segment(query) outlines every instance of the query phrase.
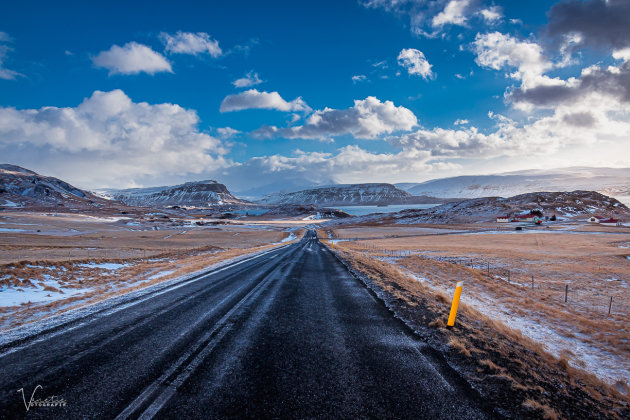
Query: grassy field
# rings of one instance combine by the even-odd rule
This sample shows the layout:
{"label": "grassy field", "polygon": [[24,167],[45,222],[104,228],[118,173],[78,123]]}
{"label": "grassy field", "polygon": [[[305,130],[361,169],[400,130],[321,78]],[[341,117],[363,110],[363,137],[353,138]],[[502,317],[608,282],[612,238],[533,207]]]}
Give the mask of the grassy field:
{"label": "grassy field", "polygon": [[593,373],[607,382],[625,388],[630,372],[630,332],[627,319],[630,314],[629,284],[630,280],[630,228],[572,227],[550,231],[525,231],[483,232],[476,223],[465,233],[466,225],[439,229],[432,226],[390,226],[386,227],[360,226],[320,231],[320,236],[339,238],[334,247],[389,264],[401,273],[450,299],[456,281],[465,280],[462,303],[536,341],[555,356],[564,358],[572,365]]}
{"label": "grassy field", "polygon": [[293,238],[301,236],[303,229],[293,225],[291,233],[282,225],[267,226],[239,224],[197,224],[195,220],[175,220],[150,216],[141,218],[51,213],[3,213],[0,222],[0,330],[7,329],[110,297],[199,271],[226,260],[280,245]]}

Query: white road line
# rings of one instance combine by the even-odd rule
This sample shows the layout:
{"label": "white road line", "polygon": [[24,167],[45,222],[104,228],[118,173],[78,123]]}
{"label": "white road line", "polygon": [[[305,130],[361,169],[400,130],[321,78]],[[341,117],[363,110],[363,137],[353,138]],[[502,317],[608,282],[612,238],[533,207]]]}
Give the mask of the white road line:
{"label": "white road line", "polygon": [[174,285],[166,287],[157,291],[147,293],[146,297],[128,302],[109,309],[104,310],[95,314],[88,314],[85,316],[86,320],[75,325],[70,326],[51,333],[46,333],[42,336],[29,342],[10,349],[0,355],[0,359],[15,352],[64,333],[74,330],[90,323],[99,318],[118,312],[122,310],[144,302],[155,297],[195,282],[205,279],[210,276],[266,255],[272,252],[281,250],[294,244],[290,244],[267,251],[207,273],[201,274],[195,278],[184,280]]}
{"label": "white road line", "polygon": [[[249,293],[229,310],[214,326],[211,330],[206,333],[183,355],[165,372],[142,392],[128,407],[115,418],[118,419],[126,419],[149,400],[150,397],[159,389],[161,385],[166,385],[166,388],[155,398],[151,404],[142,414],[139,418],[144,419],[150,419],[161,409],[175,392],[178,386],[182,384],[207,356],[228,331],[229,327],[225,328],[230,317],[247,302],[250,298],[255,297],[272,281],[272,276],[267,276],[267,278],[254,287]],[[165,384],[169,377],[182,367],[188,358],[200,348],[208,340],[217,332],[216,336],[206,344],[202,351],[189,363],[185,366],[180,374],[172,381],[168,384]]]}

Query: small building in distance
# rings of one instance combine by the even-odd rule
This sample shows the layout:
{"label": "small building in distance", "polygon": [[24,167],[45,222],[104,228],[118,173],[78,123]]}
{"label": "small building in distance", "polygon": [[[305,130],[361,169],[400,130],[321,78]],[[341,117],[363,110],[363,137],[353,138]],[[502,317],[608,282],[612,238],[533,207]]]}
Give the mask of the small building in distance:
{"label": "small building in distance", "polygon": [[512,220],[516,222],[530,222],[534,223],[538,220],[538,216],[531,214],[523,214],[521,215],[515,215]]}
{"label": "small building in distance", "polygon": [[591,217],[587,219],[588,222],[593,223],[601,223],[599,222],[605,218],[599,215],[592,215]]}
{"label": "small building in distance", "polygon": [[621,226],[621,222],[617,219],[610,218],[606,219],[603,219],[599,220],[599,224],[605,226]]}
{"label": "small building in distance", "polygon": [[509,223],[510,221],[510,216],[506,216],[508,215],[504,216],[497,216],[496,221],[498,223]]}

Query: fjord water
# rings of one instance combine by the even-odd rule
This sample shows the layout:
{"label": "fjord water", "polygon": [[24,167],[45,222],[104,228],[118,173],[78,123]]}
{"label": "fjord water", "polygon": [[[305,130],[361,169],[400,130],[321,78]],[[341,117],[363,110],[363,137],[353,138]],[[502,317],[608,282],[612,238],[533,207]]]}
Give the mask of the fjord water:
{"label": "fjord water", "polygon": [[384,207],[374,206],[339,206],[333,207],[354,216],[361,216],[373,213],[391,213],[396,212],[407,209],[425,209],[437,206],[438,204],[406,204],[402,205],[389,205]]}

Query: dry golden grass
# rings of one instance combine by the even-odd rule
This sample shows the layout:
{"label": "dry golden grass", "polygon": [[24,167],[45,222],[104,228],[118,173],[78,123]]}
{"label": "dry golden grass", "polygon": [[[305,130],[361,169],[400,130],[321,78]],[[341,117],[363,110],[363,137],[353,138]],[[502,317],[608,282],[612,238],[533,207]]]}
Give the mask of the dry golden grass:
{"label": "dry golden grass", "polygon": [[[79,296],[68,296],[49,303],[27,303],[14,307],[0,307],[0,329],[10,328],[99,300],[145,287],[177,277],[202,270],[220,261],[276,246],[290,233],[279,229],[265,229],[227,225],[133,231],[121,221],[112,216],[85,216],[69,214],[58,214],[54,215],[21,213],[8,215],[4,212],[1,216],[6,226],[16,228],[36,225],[42,231],[37,233],[0,232],[0,285],[24,290],[36,286],[53,293],[63,293],[60,289],[43,281],[52,277],[64,290],[81,289],[91,289]],[[126,267],[111,272],[93,265],[106,262],[126,264]],[[158,278],[154,274],[166,271],[171,272]],[[294,232],[299,237],[303,235],[304,230],[300,229]]]}
{"label": "dry golden grass", "polygon": [[[111,272],[94,268],[82,268],[76,264],[84,263],[97,264],[105,261],[101,260],[52,262],[40,261],[32,263],[37,267],[30,267],[30,262],[23,262],[12,266],[11,272],[13,278],[30,275],[34,278],[40,278],[45,274],[51,274],[50,268],[56,268],[60,284],[67,288],[90,288],[91,291],[78,295],[38,304],[28,303],[17,306],[0,308],[0,329],[10,329],[23,324],[32,322],[73,309],[137,290],[175,278],[201,271],[222,261],[279,246],[278,244],[269,244],[250,248],[239,248],[217,251],[205,251],[168,254],[167,258],[140,260],[105,260],[107,262],[126,263],[130,266]],[[30,280],[9,283],[14,287],[27,288]],[[167,271],[166,275],[152,278],[153,274]],[[44,290],[58,292],[54,287],[46,286]]]}
{"label": "dry golden grass", "polygon": [[[630,331],[627,327],[627,320],[630,315],[630,262],[625,257],[630,254],[630,234],[623,234],[626,229],[618,229],[615,235],[564,233],[542,233],[450,235],[434,235],[337,242],[337,248],[360,253],[368,258],[395,258],[391,261],[405,272],[415,275],[435,291],[446,295],[449,303],[455,281],[465,280],[463,303],[476,307],[485,313],[505,320],[535,327],[527,332],[533,338],[545,337],[543,343],[573,365],[604,372],[612,382],[624,372],[630,372]],[[348,236],[343,233],[346,229],[335,229],[336,235],[351,237],[361,230],[365,238],[378,236],[380,228],[368,227],[350,227]],[[583,343],[582,352],[562,353],[574,343]],[[569,284],[568,302],[564,303],[564,291]],[[612,313],[607,315],[611,296],[613,296]],[[320,236],[327,236],[327,231],[321,231]],[[534,276],[534,289],[530,286]],[[592,230],[599,230],[595,227],[586,226]],[[510,283],[506,282],[509,270]],[[490,275],[486,270],[489,262]],[[409,254],[413,256],[396,257]]]}
{"label": "dry golden grass", "polygon": [[[393,298],[392,304],[396,306],[398,315],[417,328],[433,328],[432,340],[440,340],[461,357],[462,371],[467,371],[466,365],[470,365],[470,381],[480,381],[478,386],[485,387],[490,394],[498,393],[498,401],[504,401],[502,395],[506,393],[505,384],[513,393],[507,393],[511,405],[530,399],[540,401],[543,395],[550,395],[549,403],[553,410],[562,412],[577,401],[585,412],[596,413],[613,418],[620,418],[619,412],[627,412],[630,402],[630,396],[621,394],[615,386],[608,385],[593,375],[569,365],[565,359],[555,357],[546,351],[541,344],[525,337],[522,333],[484,315],[469,305],[461,305],[455,327],[450,329],[444,328],[443,320],[448,316],[450,302],[441,291],[404,274],[394,266],[363,253],[352,250],[343,242],[335,247],[335,251],[357,270],[365,274],[380,289]],[[478,377],[480,364],[487,375]],[[553,411],[545,411],[546,415],[552,415]],[[490,383],[500,384],[493,388]],[[495,382],[488,382],[489,377]]]}
{"label": "dry golden grass", "polygon": [[543,419],[550,420],[557,420],[559,417],[557,412],[549,406],[532,399],[527,399],[522,405],[527,408],[531,409],[541,415]]}

